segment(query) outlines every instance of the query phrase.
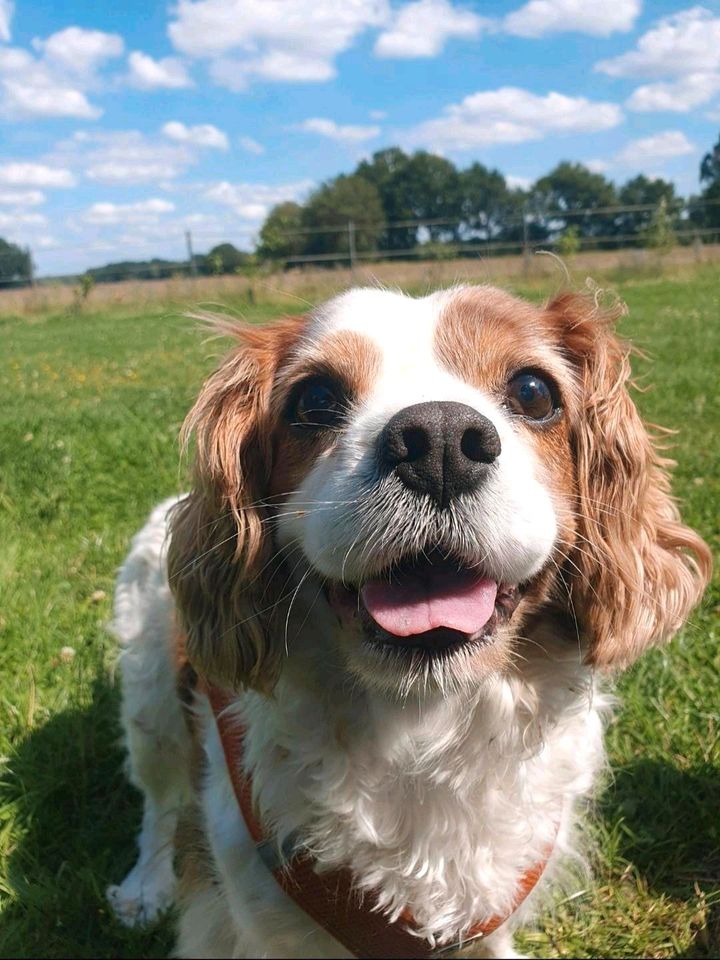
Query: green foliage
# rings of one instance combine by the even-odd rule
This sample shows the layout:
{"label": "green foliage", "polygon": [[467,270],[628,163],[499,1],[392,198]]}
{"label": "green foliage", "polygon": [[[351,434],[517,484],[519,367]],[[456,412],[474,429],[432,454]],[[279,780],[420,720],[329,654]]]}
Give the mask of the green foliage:
{"label": "green foliage", "polygon": [[87,300],[95,286],[96,280],[91,272],[87,272],[80,277],[78,286],[73,289],[73,301],[71,305],[68,309],[68,313],[72,315],[76,315],[82,312]]}
{"label": "green foliage", "polygon": [[623,185],[619,192],[618,198],[620,205],[652,205],[652,210],[627,211],[617,215],[615,219],[616,231],[619,237],[638,237],[642,243],[651,225],[655,211],[661,202],[665,203],[668,217],[673,219],[678,200],[673,183],[659,178],[649,178],[641,173]]}
{"label": "green foliage", "polygon": [[[376,248],[384,220],[384,213],[377,188],[366,179],[357,175],[343,175],[325,183],[310,196],[302,211],[301,223],[307,233],[304,250],[310,254],[349,254],[350,239],[348,225],[353,223],[355,248],[357,252],[369,251]],[[326,227],[331,229],[327,232],[312,232]]]}
{"label": "green foliage", "polygon": [[305,238],[301,232],[302,224],[302,209],[300,205],[291,201],[287,201],[274,206],[265,221],[260,232],[257,250],[257,256],[261,259],[281,260],[302,254],[304,247]]}
{"label": "green foliage", "polygon": [[[547,216],[549,211],[561,211],[574,212],[612,206],[618,202],[614,185],[601,174],[592,172],[582,164],[564,161],[560,163],[549,173],[538,180],[530,190],[530,205],[534,213]],[[563,227],[571,224],[577,227],[582,237],[606,236],[614,231],[612,215],[580,214],[564,220]],[[562,216],[554,218],[563,222]]]}
{"label": "green foliage", "polygon": [[648,227],[643,231],[642,236],[645,246],[662,254],[669,252],[676,245],[676,238],[673,228],[672,216],[668,210],[666,199],[662,197],[657,207],[653,213]]}
{"label": "green foliage", "polygon": [[[0,319],[0,463],[0,864],[0,957],[164,957],[172,950],[171,923],[130,932],[112,919],[104,899],[104,886],[121,879],[134,860],[141,802],[122,772],[115,643],[107,633],[114,577],[130,539],[155,503],[180,489],[176,433],[212,363],[203,340],[187,322],[163,308],[98,307],[91,297],[82,318],[52,314]],[[720,588],[717,575],[705,602],[671,646],[651,652],[619,682],[619,707],[607,733],[612,773],[593,810],[593,878],[578,884],[522,938],[521,952],[540,957],[716,957],[720,948],[720,818],[720,719],[717,678],[720,673]],[[635,395],[647,420],[680,430],[674,438],[675,486],[684,517],[720,552],[719,402],[720,336],[717,321],[720,282],[714,267],[684,282],[647,277],[630,280],[620,291],[631,309],[620,330],[655,358],[634,361],[640,380],[656,387]],[[253,306],[241,298],[226,305],[263,322],[287,309],[286,301]]]}
{"label": "green foliage", "polygon": [[580,232],[577,225],[573,225],[566,228],[560,237],[557,242],[556,248],[559,255],[564,258],[570,258],[577,254],[581,248]]}
{"label": "green foliage", "polygon": [[166,279],[172,277],[179,271],[184,271],[187,263],[154,258],[146,261],[124,261],[111,263],[97,268],[93,268],[87,273],[94,278],[96,283],[117,282],[133,279]]}
{"label": "green foliage", "polygon": [[237,273],[247,264],[251,255],[237,249],[233,244],[225,242],[213,247],[203,259],[200,272],[216,276]]}
{"label": "green foliage", "polygon": [[31,280],[32,275],[32,264],[30,252],[17,245],[0,238],[0,286],[6,283]]}

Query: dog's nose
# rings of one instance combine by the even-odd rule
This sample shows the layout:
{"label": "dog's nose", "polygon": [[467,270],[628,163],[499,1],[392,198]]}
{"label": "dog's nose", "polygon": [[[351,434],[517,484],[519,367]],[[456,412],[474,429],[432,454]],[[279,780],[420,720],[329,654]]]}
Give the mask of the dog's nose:
{"label": "dog's nose", "polygon": [[445,510],[458,495],[475,490],[501,452],[500,438],[492,422],[469,406],[455,402],[426,402],[403,408],[386,425],[379,439],[379,453],[383,467],[395,472],[405,485],[412,490],[430,495],[441,508]]}

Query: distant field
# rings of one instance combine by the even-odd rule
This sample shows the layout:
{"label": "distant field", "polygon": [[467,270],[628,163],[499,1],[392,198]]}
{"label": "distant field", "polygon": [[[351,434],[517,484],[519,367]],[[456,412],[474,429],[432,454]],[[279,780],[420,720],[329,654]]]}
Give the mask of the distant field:
{"label": "distant field", "polygon": [[[300,308],[292,296],[311,299],[349,281],[348,273],[310,276],[286,297],[266,285],[235,281],[170,291],[155,303],[141,290],[108,299],[98,288],[81,311],[70,315],[40,288],[35,303],[0,294],[0,811],[0,957],[161,957],[171,948],[169,924],[143,933],[128,933],[111,919],[102,896],[107,882],[120,880],[134,859],[133,841],[139,820],[139,798],[124,781],[117,718],[118,692],[112,675],[113,644],[102,629],[109,618],[113,578],[131,536],[156,501],[184,487],[176,440],[180,423],[221,346],[206,342],[168,301],[190,308],[199,297],[222,302],[257,321]],[[523,949],[535,956],[715,957],[720,951],[720,595],[717,577],[702,609],[670,648],[647,655],[620,683],[622,705],[608,735],[614,777],[597,802],[595,880],[524,938]],[[649,420],[675,428],[676,489],[685,517],[720,552],[720,280],[716,268],[674,264],[670,276],[658,277],[647,263],[635,276],[615,258],[607,270],[631,309],[622,327],[653,359],[635,365],[649,389],[637,398]],[[381,278],[417,289],[464,276],[462,263],[401,266]],[[506,280],[536,299],[558,286],[557,274]]]}

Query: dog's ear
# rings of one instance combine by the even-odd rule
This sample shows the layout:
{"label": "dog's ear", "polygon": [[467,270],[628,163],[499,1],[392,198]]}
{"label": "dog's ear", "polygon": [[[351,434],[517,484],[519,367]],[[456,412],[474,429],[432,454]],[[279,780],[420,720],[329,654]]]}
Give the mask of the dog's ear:
{"label": "dog's ear", "polygon": [[193,485],[189,496],[173,509],[168,557],[169,580],[176,600],[191,662],[202,675],[225,687],[251,686],[264,692],[272,688],[279,666],[281,653],[273,639],[272,618],[275,567],[266,506],[272,468],[274,423],[271,399],[274,375],[302,329],[304,318],[288,318],[265,327],[217,325],[240,341],[206,382],[182,429],[186,440],[194,434],[196,447]]}
{"label": "dog's ear", "polygon": [[631,664],[650,644],[669,639],[679,628],[701,596],[711,573],[711,553],[702,539],[682,522],[670,491],[669,460],[661,457],[627,390],[630,373],[629,348],[615,335],[614,324],[624,308],[602,309],[590,295],[562,294],[547,305],[548,316],[579,379],[581,405],[572,428],[576,481],[577,542],[567,566],[575,612],[589,640],[588,662],[599,667],[609,668]]}

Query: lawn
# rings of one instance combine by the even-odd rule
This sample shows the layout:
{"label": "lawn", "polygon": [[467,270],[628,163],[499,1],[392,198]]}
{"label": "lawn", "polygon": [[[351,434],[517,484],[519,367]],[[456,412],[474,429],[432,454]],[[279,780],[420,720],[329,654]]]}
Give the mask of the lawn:
{"label": "lawn", "polygon": [[[205,342],[178,310],[122,304],[93,309],[92,296],[81,310],[14,317],[0,314],[0,838],[0,957],[161,957],[173,942],[168,923],[141,933],[128,933],[110,917],[102,895],[107,882],[120,880],[134,858],[133,840],[139,821],[139,798],[123,779],[112,642],[103,629],[110,615],[113,578],[129,539],[155,502],[183,487],[183,470],[178,467],[177,429],[220,345]],[[594,878],[523,938],[522,948],[534,956],[716,957],[720,951],[720,595],[717,577],[702,607],[671,647],[648,654],[619,684],[622,706],[608,733],[613,775],[597,800],[593,828],[597,848]],[[652,357],[635,365],[649,389],[637,397],[647,419],[677,429],[675,489],[686,517],[720,553],[720,408],[720,277],[707,269],[682,278],[629,278],[618,287],[631,309],[621,328]],[[230,304],[258,321],[298,307],[293,303]]]}

